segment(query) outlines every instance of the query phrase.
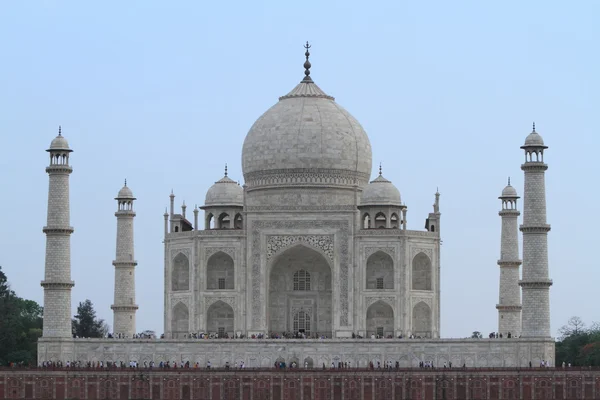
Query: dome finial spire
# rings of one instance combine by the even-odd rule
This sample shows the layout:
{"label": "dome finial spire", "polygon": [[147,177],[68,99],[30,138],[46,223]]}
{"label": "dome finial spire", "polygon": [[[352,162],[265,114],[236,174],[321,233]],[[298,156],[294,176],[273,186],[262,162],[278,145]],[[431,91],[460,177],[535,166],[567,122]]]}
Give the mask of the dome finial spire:
{"label": "dome finial spire", "polygon": [[533,123],[533,127],[532,132],[536,132],[535,123],[534,121]]}
{"label": "dome finial spire", "polygon": [[125,178],[124,182],[124,186],[127,186],[127,179]]}
{"label": "dome finial spire", "polygon": [[309,50],[311,47],[308,41],[307,41],[305,46],[303,47],[306,49],[305,54],[306,60],[304,64],[305,72],[305,76],[302,82],[312,82],[312,80],[310,76],[310,72],[311,64],[309,60],[310,53]]}
{"label": "dome finial spire", "polygon": [[512,185],[511,184],[510,181],[510,177],[508,177],[508,186]]}
{"label": "dome finial spire", "polygon": [[58,136],[62,136],[61,133],[61,125],[59,125],[58,134]]}
{"label": "dome finial spire", "polygon": [[227,176],[228,176],[228,171],[227,162],[225,165],[225,171],[224,175]]}
{"label": "dome finial spire", "polygon": [[379,176],[382,176],[382,164],[380,161],[379,170]]}

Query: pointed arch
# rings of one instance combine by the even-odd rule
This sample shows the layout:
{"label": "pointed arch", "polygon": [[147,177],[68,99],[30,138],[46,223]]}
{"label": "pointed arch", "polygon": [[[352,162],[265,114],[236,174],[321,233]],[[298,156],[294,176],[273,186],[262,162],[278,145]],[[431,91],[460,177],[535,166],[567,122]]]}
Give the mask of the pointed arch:
{"label": "pointed arch", "polygon": [[398,229],[400,226],[400,219],[397,213],[392,213],[390,219],[391,224],[391,228],[396,229]]}
{"label": "pointed arch", "polygon": [[[268,314],[268,328],[270,332],[280,333],[285,332],[292,332],[297,335],[300,329],[331,338],[333,314],[332,269],[326,256],[319,250],[308,246],[303,243],[298,243],[286,248],[273,258],[269,268],[268,281],[268,299],[267,304]],[[303,317],[304,329],[300,325],[300,311],[304,312]],[[307,273],[309,277],[309,287],[307,287]],[[300,282],[301,276],[304,283],[303,288]],[[293,331],[296,324],[298,331]],[[295,273],[299,274],[295,281]]]}
{"label": "pointed arch", "polygon": [[413,311],[412,320],[413,334],[416,336],[427,337],[431,337],[432,323],[431,309],[426,303],[421,301],[414,306]]}
{"label": "pointed arch", "polygon": [[374,220],[373,227],[379,229],[386,228],[387,224],[387,218],[384,212],[378,212],[375,216]]}
{"label": "pointed arch", "polygon": [[172,308],[171,319],[171,330],[173,338],[183,338],[189,331],[189,311],[187,306],[181,302],[179,302]]}
{"label": "pointed arch", "polygon": [[207,290],[230,290],[234,289],[235,274],[234,266],[234,262],[231,256],[223,252],[219,251],[210,257],[207,262]]}
{"label": "pointed arch", "polygon": [[233,337],[234,333],[234,311],[231,305],[230,305],[220,300],[212,304],[207,311],[207,329],[210,334],[219,334],[219,337]]}
{"label": "pointed arch", "polygon": [[394,312],[392,306],[381,300],[379,300],[368,307],[366,315],[366,319],[367,337],[371,337],[372,335],[380,337],[386,337],[390,335],[394,336]]}
{"label": "pointed arch", "polygon": [[362,220],[363,220],[363,229],[369,229],[372,227],[371,224],[371,219],[369,213],[364,213]]}
{"label": "pointed arch", "polygon": [[394,263],[392,257],[388,254],[382,251],[378,251],[368,257],[366,267],[366,289],[372,290],[383,289],[394,289]]}
{"label": "pointed arch", "polygon": [[205,230],[214,229],[215,227],[215,218],[213,214],[211,213],[207,213],[205,219]]}
{"label": "pointed arch", "polygon": [[218,218],[218,226],[216,226],[220,229],[225,229],[230,228],[230,217],[228,213],[224,212],[220,214]]}
{"label": "pointed arch", "polygon": [[171,287],[172,291],[182,291],[189,290],[189,276],[190,272],[189,265],[189,260],[187,256],[182,253],[178,253],[174,258],[172,262],[171,281]]}
{"label": "pointed arch", "polygon": [[243,218],[241,214],[239,213],[238,212],[235,216],[234,221],[234,228],[237,229],[243,229]]}
{"label": "pointed arch", "polygon": [[421,252],[415,256],[412,263],[412,290],[432,290],[432,264],[430,259],[425,253]]}

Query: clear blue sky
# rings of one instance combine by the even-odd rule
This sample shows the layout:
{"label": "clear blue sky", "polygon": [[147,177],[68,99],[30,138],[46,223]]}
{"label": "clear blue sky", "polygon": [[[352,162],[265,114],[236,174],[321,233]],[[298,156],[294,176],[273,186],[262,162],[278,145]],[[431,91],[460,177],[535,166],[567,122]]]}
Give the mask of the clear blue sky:
{"label": "clear blue sky", "polygon": [[45,225],[47,195],[46,150],[60,123],[72,149],[72,246],[73,306],[89,297],[101,316],[112,324],[112,311],[116,223],[114,198],[126,177],[137,198],[136,234],[138,329],[163,330],[163,213],[171,190],[189,205],[202,204],[207,187],[220,178],[226,161],[232,178],[242,181],[240,158],[244,136],[254,121],[303,77],[303,42],[312,42],[312,77],[363,124],[372,142],[374,168],[383,161],[384,175],[398,186],[408,207],[409,229],[422,229],[437,186],[442,194],[442,335],[462,338],[477,329],[486,333],[497,329],[500,223],[498,197],[509,175],[522,196],[521,146],[534,120],[549,149],[546,155],[550,262],[552,327],[553,333],[574,314],[588,323],[600,320],[596,297],[600,274],[597,252],[596,202],[599,196],[597,154],[598,140],[600,3],[596,1],[505,1],[273,2],[127,1],[91,2],[46,0],[2,2],[0,9],[2,120],[0,263],[18,294],[42,302],[45,237],[40,229]]}

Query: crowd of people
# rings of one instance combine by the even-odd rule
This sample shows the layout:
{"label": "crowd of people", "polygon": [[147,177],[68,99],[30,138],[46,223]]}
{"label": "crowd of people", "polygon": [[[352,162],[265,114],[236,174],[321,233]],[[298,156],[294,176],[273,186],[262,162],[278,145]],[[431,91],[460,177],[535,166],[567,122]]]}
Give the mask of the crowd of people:
{"label": "crowd of people", "polygon": [[[37,368],[52,369],[143,369],[149,370],[157,368],[162,369],[208,369],[213,369],[211,361],[209,359],[203,367],[199,362],[181,361],[163,361],[156,363],[153,361],[144,361],[143,363],[133,360],[128,362],[120,361],[115,362],[109,361],[89,361],[85,362],[79,361],[44,361],[39,364]],[[375,369],[392,370],[396,370],[407,367],[401,367],[399,361],[388,360],[383,362],[378,360],[374,360],[369,362],[367,367],[352,364],[352,361],[333,361],[330,365],[329,369],[344,369],[357,368],[375,370]],[[443,362],[442,366],[436,366],[433,361],[420,361],[417,367],[423,369],[448,368],[453,368],[453,362]],[[300,365],[295,361],[291,361],[289,364],[280,359],[274,363],[273,367],[277,369],[287,369],[300,368]],[[245,362],[231,363],[228,360],[224,365],[216,368],[225,369],[246,369]],[[324,370],[328,368],[323,362],[321,366],[313,366],[312,362],[305,361],[303,367],[307,369],[320,368]],[[11,363],[7,366],[14,368],[30,368],[33,366],[22,363]],[[539,364],[539,368],[550,368],[552,367],[547,360],[541,360]],[[571,368],[573,364],[562,362],[562,368]],[[528,367],[533,369],[533,363],[529,361]],[[462,368],[467,368],[467,365],[463,363]]]}

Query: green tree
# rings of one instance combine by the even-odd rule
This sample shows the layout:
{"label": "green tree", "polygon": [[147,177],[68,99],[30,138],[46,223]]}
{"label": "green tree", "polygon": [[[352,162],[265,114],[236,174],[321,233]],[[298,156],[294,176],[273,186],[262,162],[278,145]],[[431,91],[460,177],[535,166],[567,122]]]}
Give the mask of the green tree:
{"label": "green tree", "polygon": [[585,328],[585,325],[581,319],[577,317],[573,317],[569,319],[568,323],[559,330],[560,336],[556,344],[556,365],[561,365],[563,362],[567,364],[570,363],[575,366],[600,366],[600,325],[595,323],[589,328]]}
{"label": "green tree", "polygon": [[7,277],[2,271],[0,266],[0,365],[6,365],[11,362],[22,362],[24,363],[35,362],[37,357],[37,339],[41,336],[43,320],[42,321],[43,309],[35,301],[19,298],[10,288]]}
{"label": "green tree", "polygon": [[471,336],[471,338],[481,339],[484,336],[478,331],[474,331]]}
{"label": "green tree", "polygon": [[74,336],[81,338],[102,338],[108,331],[108,327],[103,319],[96,319],[96,313],[92,303],[88,298],[84,302],[80,302],[77,309],[77,313],[72,321],[72,331]]}

